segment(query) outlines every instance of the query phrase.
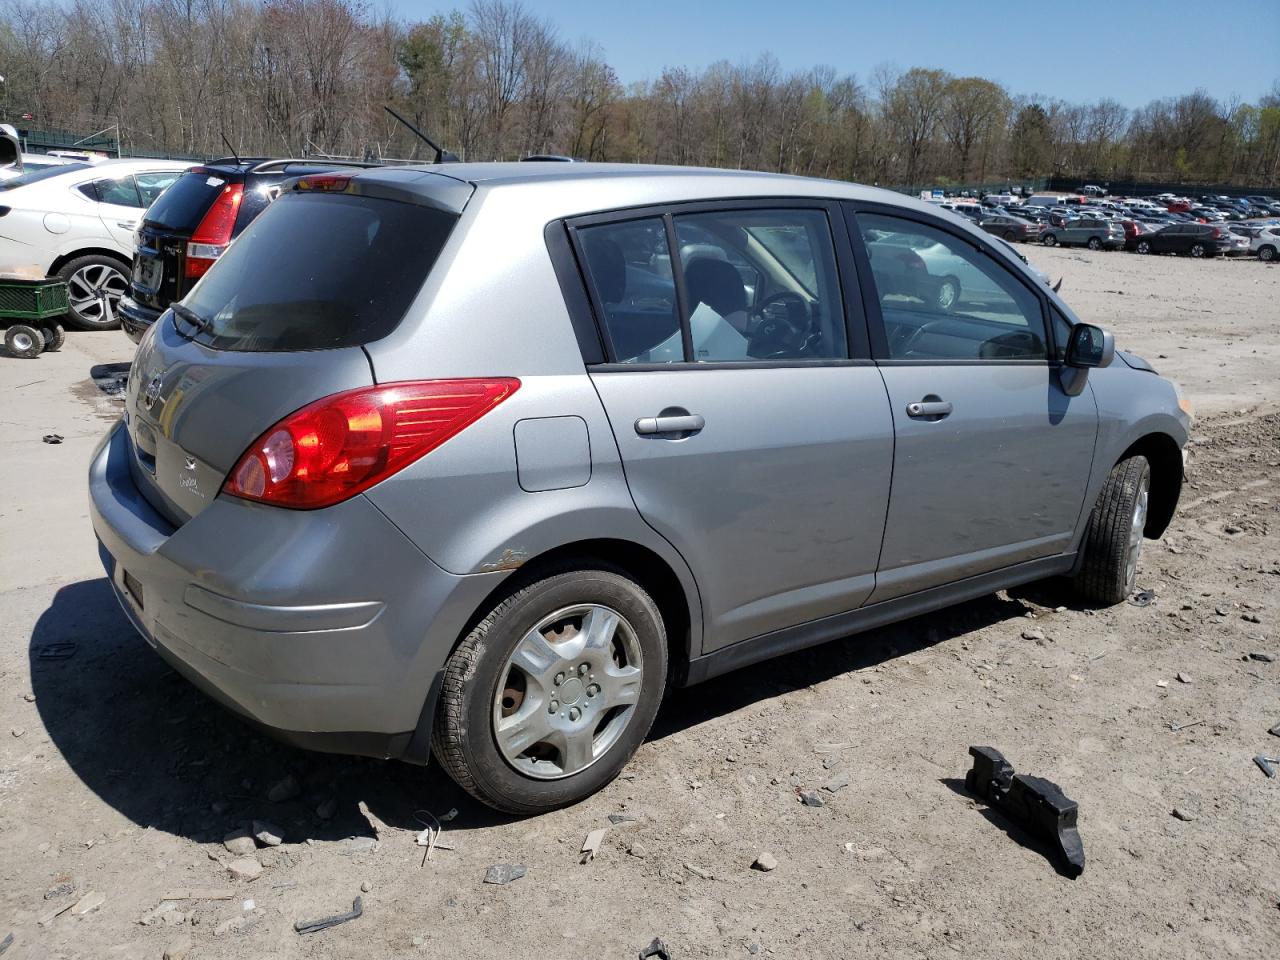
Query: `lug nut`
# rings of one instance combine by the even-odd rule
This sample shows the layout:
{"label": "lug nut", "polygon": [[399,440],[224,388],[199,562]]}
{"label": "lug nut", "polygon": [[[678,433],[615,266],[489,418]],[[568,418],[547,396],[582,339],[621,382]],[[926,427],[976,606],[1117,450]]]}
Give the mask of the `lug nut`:
{"label": "lug nut", "polygon": [[559,703],[555,700],[551,700],[549,707],[549,713],[553,715],[557,712],[559,708]]}
{"label": "lug nut", "polygon": [[588,697],[593,697],[597,695],[600,691],[599,685],[593,684],[589,685],[586,690]]}
{"label": "lug nut", "polygon": [[554,681],[555,685],[560,685],[564,683],[565,679],[565,675],[562,671],[555,676]]}
{"label": "lug nut", "polygon": [[589,668],[588,664],[584,663],[579,666],[578,670],[579,676],[585,676],[588,672]]}
{"label": "lug nut", "polygon": [[581,715],[581,711],[575,707],[570,709],[569,716],[570,721],[577,721]]}

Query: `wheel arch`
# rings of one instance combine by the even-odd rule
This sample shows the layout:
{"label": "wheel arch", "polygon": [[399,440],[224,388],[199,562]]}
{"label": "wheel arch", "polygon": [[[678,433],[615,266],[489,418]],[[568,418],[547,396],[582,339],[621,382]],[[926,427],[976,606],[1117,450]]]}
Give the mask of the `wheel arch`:
{"label": "wheel arch", "polygon": [[117,250],[104,247],[85,247],[73,250],[58,256],[49,267],[47,275],[54,275],[69,263],[82,257],[95,255],[107,257],[119,262],[127,273],[131,265],[131,259]]}
{"label": "wheel arch", "polygon": [[1148,539],[1155,539],[1161,536],[1173,518],[1180,495],[1183,477],[1183,465],[1182,452],[1174,438],[1166,433],[1155,432],[1146,434],[1133,442],[1120,456],[1117,462],[1136,455],[1145,456],[1151,468],[1151,483],[1147,522],[1144,533]]}

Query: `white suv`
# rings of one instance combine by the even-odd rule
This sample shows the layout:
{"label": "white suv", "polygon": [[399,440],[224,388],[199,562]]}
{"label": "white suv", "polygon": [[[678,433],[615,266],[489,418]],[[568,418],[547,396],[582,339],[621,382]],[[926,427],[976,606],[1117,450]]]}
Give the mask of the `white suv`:
{"label": "white suv", "polygon": [[1258,258],[1265,262],[1273,262],[1280,258],[1280,227],[1272,226],[1263,229],[1250,243],[1250,251],[1257,254]]}
{"label": "white suv", "polygon": [[142,211],[192,163],[183,161],[125,159],[35,169],[0,184],[0,271],[57,276],[68,283],[70,302],[69,323],[84,329],[111,329],[120,325],[115,308],[127,288],[136,230]]}

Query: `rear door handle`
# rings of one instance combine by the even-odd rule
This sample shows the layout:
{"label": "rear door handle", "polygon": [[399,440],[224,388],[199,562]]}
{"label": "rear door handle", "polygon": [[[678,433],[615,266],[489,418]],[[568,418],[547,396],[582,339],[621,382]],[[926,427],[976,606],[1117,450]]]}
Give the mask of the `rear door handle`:
{"label": "rear door handle", "polygon": [[946,417],[953,412],[953,406],[951,402],[938,400],[928,400],[909,403],[906,408],[907,415],[912,418]]}
{"label": "rear door handle", "polygon": [[635,432],[640,435],[656,435],[672,433],[695,433],[701,431],[705,425],[705,420],[702,415],[663,416],[637,419],[635,423]]}

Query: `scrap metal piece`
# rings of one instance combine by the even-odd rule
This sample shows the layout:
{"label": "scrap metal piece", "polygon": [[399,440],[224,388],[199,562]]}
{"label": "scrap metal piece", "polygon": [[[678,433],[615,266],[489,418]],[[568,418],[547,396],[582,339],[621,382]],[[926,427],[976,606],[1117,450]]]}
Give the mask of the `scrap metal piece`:
{"label": "scrap metal piece", "polygon": [[525,865],[514,865],[502,863],[490,866],[485,873],[482,882],[486,884],[503,885],[510,883],[525,876],[527,872]]}
{"label": "scrap metal piece", "polygon": [[1276,778],[1276,772],[1275,765],[1280,763],[1280,758],[1270,758],[1262,755],[1258,755],[1253,758],[1254,761],[1268,778]]}
{"label": "scrap metal piece", "polygon": [[2,940],[0,940],[0,954],[3,954],[13,943],[15,938],[13,933],[11,932]]}
{"label": "scrap metal piece", "polygon": [[354,900],[352,910],[348,913],[311,921],[297,921],[294,925],[295,931],[300,934],[308,934],[318,932],[360,917],[363,913],[362,898],[358,896]]}
{"label": "scrap metal piece", "polygon": [[1053,844],[1061,859],[1064,871],[1073,878],[1082,874],[1085,860],[1082,842],[1077,829],[1078,805],[1067,797],[1055,783],[1039,777],[1015,773],[1013,767],[997,749],[985,746],[970,746],[969,753],[974,759],[973,768],[967,773],[965,783],[968,790],[1036,836]]}
{"label": "scrap metal piece", "polygon": [[639,960],[671,960],[671,954],[663,941],[659,938],[656,938],[643,950],[638,955]]}

